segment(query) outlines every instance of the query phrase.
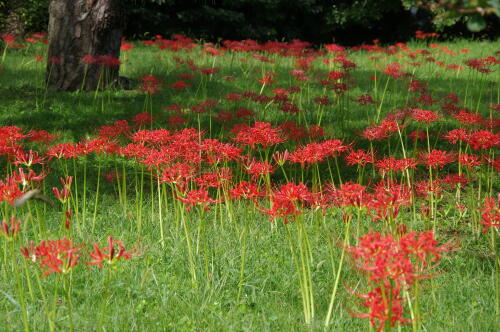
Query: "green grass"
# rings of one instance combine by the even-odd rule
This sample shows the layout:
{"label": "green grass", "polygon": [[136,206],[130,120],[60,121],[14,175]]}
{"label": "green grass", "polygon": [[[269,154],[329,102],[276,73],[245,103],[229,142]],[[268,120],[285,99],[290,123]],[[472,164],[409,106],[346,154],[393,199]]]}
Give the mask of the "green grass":
{"label": "green grass", "polygon": [[[202,214],[197,208],[185,213],[199,283],[193,285],[189,267],[187,241],[177,206],[169,195],[163,206],[162,215],[165,242],[161,244],[156,187],[146,175],[143,200],[137,201],[135,178],[141,169],[132,161],[126,162],[128,203],[127,211],[120,205],[117,187],[102,180],[95,230],[91,228],[97,178],[97,159],[91,155],[87,160],[87,220],[75,219],[71,232],[73,241],[81,248],[82,262],[64,277],[71,281],[72,318],[76,332],[98,330],[100,313],[104,302],[103,331],[370,331],[368,321],[353,317],[348,312],[362,310],[345,286],[361,291],[367,290],[364,278],[348,259],[343,269],[331,323],[327,328],[323,326],[333,286],[345,231],[339,208],[329,208],[324,216],[318,211],[308,211],[304,217],[312,251],[312,275],[316,318],[311,325],[305,325],[297,274],[286,233],[298,225],[277,220],[273,223],[252,204],[233,202],[233,221],[221,204]],[[98,92],[60,92],[46,91],[43,85],[44,65],[31,60],[34,55],[42,55],[45,48],[38,46],[25,50],[9,50],[0,70],[0,124],[57,133],[61,142],[93,137],[99,127],[123,119],[131,120],[140,112],[153,111],[155,128],[168,127],[168,105],[176,103],[188,109],[208,98],[219,100],[218,110],[243,107],[255,110],[254,120],[278,124],[289,119],[307,127],[318,122],[318,107],[312,98],[327,95],[337,104],[325,107],[322,122],[327,138],[336,137],[368,150],[369,144],[358,133],[375,120],[378,105],[360,106],[352,100],[367,92],[381,102],[386,76],[382,72],[388,62],[404,61],[393,55],[375,62],[368,59],[372,54],[357,52],[349,56],[358,66],[352,73],[351,89],[336,101],[333,93],[312,82],[290,98],[303,111],[297,115],[284,114],[273,104],[260,104],[244,100],[234,105],[223,98],[228,92],[258,91],[262,86],[256,81],[267,71],[277,72],[277,83],[263,90],[268,96],[274,88],[295,85],[289,73],[293,66],[293,58],[269,55],[276,63],[264,64],[245,53],[226,54],[213,58],[198,51],[192,53],[164,51],[137,45],[128,55],[120,75],[136,78],[151,74],[161,78],[165,86],[152,97],[152,107],[145,107],[145,94],[138,90]],[[463,218],[454,206],[454,192],[446,192],[438,210],[436,237],[442,243],[454,238],[459,244],[456,251],[445,254],[432,279],[423,282],[421,295],[422,331],[498,331],[500,327],[495,311],[495,263],[490,244],[490,234],[478,235],[472,223],[472,214],[478,208],[471,205]],[[16,256],[11,263],[8,253],[9,242],[1,238],[0,249],[0,331],[23,331],[23,322],[15,270],[19,271],[26,303],[30,331],[50,330],[45,305],[54,305],[53,294],[57,294],[55,322],[58,331],[70,331],[70,306],[60,287],[59,275],[53,274],[39,280],[46,297],[44,302],[36,277],[42,273],[19,254],[18,248],[40,240],[61,238],[61,208],[34,203],[14,211],[23,224],[16,242]],[[500,103],[500,70],[484,76],[467,68],[460,72],[450,71],[418,58],[425,64],[420,67],[407,67],[406,72],[414,70],[417,79],[426,83],[432,96],[437,98],[453,92],[461,98],[461,106],[494,118],[488,105]],[[134,249],[135,257],[107,270],[83,265],[94,241],[104,246],[108,235],[123,241],[126,249]],[[457,52],[466,47],[471,53],[458,55],[432,54],[438,61],[463,65],[464,59],[494,55],[499,43],[457,41],[439,44]],[[188,89],[178,92],[167,86],[178,80],[177,75],[190,72],[186,66],[176,66],[172,56],[192,59],[201,67],[218,67],[221,71],[212,77],[196,75]],[[204,129],[209,137],[230,142],[228,129],[206,114],[200,117],[184,112],[189,121],[184,126]],[[404,106],[410,96],[405,84],[391,79],[381,107],[381,118],[390,111]],[[361,235],[371,231],[384,231],[383,226],[364,217],[351,225],[351,245]],[[399,220],[411,230],[425,231],[431,225],[419,213],[415,219],[410,208],[402,210]],[[53,186],[61,187],[57,178],[65,174],[62,165],[52,160],[48,177],[44,182],[44,192],[48,195]],[[389,143],[377,145],[379,156],[393,154],[401,157],[399,139],[393,136]],[[80,158],[75,165],[81,205],[84,160]],[[340,170],[343,181],[357,179],[356,169],[342,164]],[[431,128],[433,132],[443,133],[457,125],[448,118]],[[242,292],[238,302],[242,248],[246,239],[246,254]],[[330,70],[319,58],[310,72],[311,79]],[[454,148],[434,134],[431,140],[432,147],[450,150]],[[113,158],[103,157],[101,175],[113,170],[116,165]],[[137,230],[136,203],[143,207],[142,230]],[[298,165],[286,169],[299,182],[302,170]],[[283,143],[278,150],[292,149],[309,141]],[[206,250],[197,229],[201,222],[206,228]],[[490,195],[496,196],[500,185],[494,174]],[[322,180],[331,180],[324,162],[320,172]],[[437,50],[422,44],[409,44],[410,49]],[[274,183],[282,183],[284,179],[278,169],[272,179]],[[380,77],[376,91],[369,77],[375,73]],[[2,206],[4,216],[13,213],[5,201]],[[308,167],[304,182],[310,185],[312,171]],[[400,330],[411,331],[412,325],[403,325]],[[42,233],[37,230],[39,222],[46,228]],[[73,176],[73,163],[69,161],[69,174]],[[106,271],[111,271],[110,281],[106,281]],[[86,225],[82,230],[76,226],[83,221]],[[9,172],[4,166],[1,179]],[[475,192],[473,186],[463,197]],[[40,210],[42,218],[37,217],[35,207]],[[405,135],[406,146],[413,146]],[[243,178],[241,168],[235,175]],[[247,223],[248,233],[241,232]],[[235,76],[233,81],[223,76]]]}

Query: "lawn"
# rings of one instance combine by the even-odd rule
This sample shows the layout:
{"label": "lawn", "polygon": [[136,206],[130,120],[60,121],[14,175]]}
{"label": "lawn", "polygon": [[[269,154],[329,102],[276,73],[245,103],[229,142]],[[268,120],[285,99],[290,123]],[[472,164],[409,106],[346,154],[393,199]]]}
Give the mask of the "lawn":
{"label": "lawn", "polygon": [[[44,88],[46,46],[39,35],[4,49],[0,64],[0,154],[3,161],[0,188],[3,224],[0,233],[0,331],[391,331],[499,331],[499,172],[500,50],[498,42],[471,41],[437,42],[431,40],[385,46],[376,44],[347,49],[332,44],[318,50],[300,42],[286,43],[224,42],[224,47],[196,42],[182,36],[122,44],[120,75],[137,80],[128,90],[111,88],[100,91],[53,92]],[[25,200],[31,194],[45,198]]]}

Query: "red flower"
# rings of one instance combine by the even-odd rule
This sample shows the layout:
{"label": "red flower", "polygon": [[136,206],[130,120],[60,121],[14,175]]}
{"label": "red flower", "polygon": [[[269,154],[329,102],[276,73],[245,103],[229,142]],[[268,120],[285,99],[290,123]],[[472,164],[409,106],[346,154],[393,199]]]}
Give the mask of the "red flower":
{"label": "red flower", "polygon": [[176,81],[176,82],[172,84],[172,86],[175,90],[179,91],[187,88],[192,85],[183,82],[185,81],[179,80],[181,81]]}
{"label": "red flower", "polygon": [[[124,247],[122,241],[115,240],[110,236],[108,238],[108,245],[106,248],[100,249],[98,243],[94,243],[94,251],[90,255],[92,258],[92,260],[86,264],[89,265],[96,265],[100,268],[103,268],[103,262],[111,265],[121,260],[126,260],[130,259],[133,255],[130,251],[127,252]],[[118,244],[118,252],[115,247]]]}
{"label": "red flower", "polygon": [[149,125],[152,123],[153,119],[153,118],[150,113],[146,112],[141,112],[134,117],[134,121],[135,125],[139,127]]}
{"label": "red flower", "polygon": [[490,131],[486,130],[479,130],[481,131],[474,132],[468,135],[466,142],[475,150],[479,150],[483,149],[487,150],[496,147],[500,147],[500,135],[494,134]]}
{"label": "red flower", "polygon": [[128,43],[124,41],[122,41],[121,44],[120,50],[126,52],[132,50],[134,47],[134,45],[130,43]]}
{"label": "red flower", "polygon": [[428,110],[418,109],[413,109],[411,112],[411,117],[417,121],[420,122],[426,122],[424,123],[429,124],[432,122],[436,121],[439,117],[439,115],[438,115],[433,112]]}
{"label": "red flower", "polygon": [[423,163],[432,168],[442,168],[446,165],[455,161],[456,157],[456,155],[452,153],[447,151],[437,150],[433,149],[430,153],[425,153],[421,154],[421,158]]}
{"label": "red flower", "polygon": [[31,241],[30,248],[24,247],[21,248],[22,255],[34,262],[39,262],[41,270],[45,270],[43,277],[55,272],[64,274],[68,273],[71,269],[77,265],[80,256],[77,254],[81,249],[77,247],[73,247],[70,239],[67,238],[59,240],[43,240],[40,245],[35,247]]}
{"label": "red flower", "polygon": [[186,204],[186,211],[190,211],[193,206],[201,205],[205,210],[209,210],[208,204],[212,204],[220,202],[209,197],[209,192],[205,189],[193,189],[186,193],[186,197],[177,197],[178,200]]}
{"label": "red flower", "polygon": [[482,124],[484,120],[483,119],[480,114],[476,114],[467,112],[467,111],[462,109],[458,114],[452,116],[459,121],[463,124],[470,125],[478,125]]}
{"label": "red flower", "polygon": [[272,128],[270,123],[264,122],[255,122],[254,127],[248,127],[244,130],[239,131],[236,136],[233,140],[240,144],[252,146],[250,147],[254,148],[258,144],[262,145],[264,148],[284,142],[285,140],[282,136],[281,131],[277,128]]}
{"label": "red flower", "polygon": [[271,221],[278,217],[283,218],[285,224],[289,222],[291,217],[293,218],[303,213],[306,206],[314,203],[314,196],[303,183],[296,184],[292,183],[288,183],[281,186],[279,190],[273,192],[270,197],[272,205],[270,209],[263,209],[262,211],[270,216]]}
{"label": "red flower", "polygon": [[142,91],[146,92],[148,94],[154,94],[161,88],[162,84],[160,80],[154,76],[152,75],[146,75],[141,78],[142,84]]}
{"label": "red flower", "polygon": [[361,105],[376,104],[377,102],[373,100],[373,99],[370,95],[366,94],[364,94],[359,97],[359,98],[355,100],[357,103]]}
{"label": "red flower", "polygon": [[482,219],[480,221],[484,226],[483,232],[486,233],[490,227],[496,227],[500,226],[500,193],[497,198],[497,202],[491,197],[486,197],[481,212]]}
{"label": "red flower", "polygon": [[67,176],[64,178],[60,178],[60,180],[63,186],[63,190],[59,190],[59,188],[55,187],[52,188],[52,190],[57,199],[63,204],[67,202],[70,197],[71,193],[71,190],[70,190],[72,182],[73,177],[71,176]]}
{"label": "red flower", "polygon": [[256,183],[247,181],[242,181],[235,185],[231,190],[230,195],[232,199],[236,198],[237,199],[250,199],[256,203],[258,198],[262,197],[265,194],[259,188],[259,187]]}
{"label": "red flower", "polygon": [[260,176],[263,176],[274,173],[274,168],[272,165],[265,161],[261,162],[253,160],[246,165],[245,166],[245,171],[252,176],[252,180],[256,181]]}
{"label": "red flower", "polygon": [[397,79],[406,76],[406,73],[401,72],[402,67],[400,63],[395,63],[397,62],[388,64],[384,71],[384,73],[390,76],[391,77]]}
{"label": "red flower", "polygon": [[413,140],[411,141],[415,142],[419,140],[425,140],[426,138],[426,134],[424,131],[420,130],[415,130],[409,134],[407,135]]}
{"label": "red flower", "polygon": [[394,171],[395,172],[400,171],[404,171],[410,168],[415,168],[417,164],[416,159],[412,158],[395,159],[394,157],[386,157],[375,162],[376,166],[383,175],[390,171]]}
{"label": "red flower", "polygon": [[15,178],[17,177],[13,176],[7,176],[4,181],[0,180],[0,202],[4,201],[8,201],[11,206],[13,205],[15,200],[21,196],[23,194],[18,185],[21,181]]}
{"label": "red flower", "polygon": [[456,144],[459,140],[464,142],[468,140],[469,134],[462,128],[457,128],[459,129],[454,129],[450,131],[449,131],[447,135],[443,135],[442,137],[452,144]]}
{"label": "red flower", "polygon": [[2,222],[2,226],[0,230],[0,234],[1,234],[8,240],[10,240],[14,238],[18,233],[20,229],[21,223],[21,222],[18,218],[16,221],[15,216],[12,215],[10,219],[10,226],[5,219]]}
{"label": "red flower", "polygon": [[357,165],[364,166],[368,163],[373,163],[373,159],[371,153],[360,149],[356,150],[351,150],[345,158],[346,160],[347,165]]}
{"label": "red flower", "polygon": [[482,164],[482,162],[480,160],[480,156],[469,154],[463,153],[459,155],[459,162],[460,164],[465,166],[468,168],[472,168],[483,165]]}

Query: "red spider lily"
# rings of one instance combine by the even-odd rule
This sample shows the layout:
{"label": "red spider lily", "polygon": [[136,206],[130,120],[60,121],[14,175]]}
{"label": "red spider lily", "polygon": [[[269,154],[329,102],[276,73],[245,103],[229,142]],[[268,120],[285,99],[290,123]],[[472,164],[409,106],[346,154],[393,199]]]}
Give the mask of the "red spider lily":
{"label": "red spider lily", "polygon": [[326,96],[322,96],[324,97],[317,97],[313,99],[315,103],[317,103],[319,105],[328,106],[326,105],[331,105],[332,103],[328,97]]}
{"label": "red spider lily", "polygon": [[84,56],[83,56],[81,61],[86,64],[92,64],[96,62],[97,62],[97,57],[90,55],[86,55]]}
{"label": "red spider lily", "polygon": [[119,148],[116,144],[112,142],[107,138],[101,138],[97,139],[93,139],[88,141],[83,141],[79,144],[81,149],[85,154],[89,154],[94,152],[101,156],[102,153],[107,154],[113,154],[117,152]]}
{"label": "red spider lily", "polygon": [[401,78],[402,77],[407,76],[407,74],[403,72],[401,72],[402,67],[400,63],[398,63],[394,62],[387,65],[388,66],[384,69],[384,73],[395,79]]}
{"label": "red spider lily", "polygon": [[273,159],[276,163],[277,165],[282,166],[283,166],[286,161],[289,160],[289,154],[288,150],[282,151],[284,152],[276,151],[273,155]]}
{"label": "red spider lily", "polygon": [[421,140],[425,140],[426,138],[426,134],[424,131],[420,130],[415,130],[409,134],[408,135],[412,140],[414,142]]}
{"label": "red spider lily", "polygon": [[443,245],[439,246],[431,231],[419,233],[415,232],[406,234],[398,240],[394,239],[390,234],[383,236],[379,233],[375,232],[367,234],[361,237],[357,246],[350,247],[349,251],[355,260],[357,268],[367,273],[371,282],[380,282],[386,286],[390,285],[390,280],[399,282],[405,281],[406,285],[411,285],[415,280],[425,278],[426,268],[434,266],[440,259],[440,254],[452,250],[448,245]]}
{"label": "red spider lily", "polygon": [[408,91],[416,92],[420,92],[422,93],[426,91],[426,84],[417,80],[412,80],[409,82]]}
{"label": "red spider lily", "polygon": [[419,39],[434,38],[439,36],[439,34],[435,32],[429,33],[425,33],[419,30],[418,30],[416,31],[415,32],[415,37]]}
{"label": "red spider lily", "polygon": [[463,128],[457,128],[459,129],[454,129],[450,131],[449,131],[447,135],[443,135],[442,137],[452,144],[456,144],[459,141],[467,142],[469,135]]}
{"label": "red spider lily", "polygon": [[178,91],[180,91],[188,88],[192,85],[187,83],[183,81],[178,81],[173,84],[172,83],[172,88],[173,88]]}
{"label": "red spider lily", "polygon": [[369,195],[366,191],[366,187],[362,185],[355,183],[347,182],[340,185],[340,189],[334,186],[328,187],[328,198],[332,201],[333,205],[340,207],[345,207],[352,206],[358,209],[366,205],[369,200]]}
{"label": "red spider lily", "polygon": [[422,105],[432,105],[440,101],[436,100],[434,100],[430,94],[423,94],[418,97],[417,102],[418,103]]}
{"label": "red spider lily", "polygon": [[247,120],[249,120],[254,116],[254,112],[251,110],[244,108],[240,108],[236,110],[235,114],[236,118]]}
{"label": "red spider lily", "polygon": [[[115,240],[110,236],[108,238],[108,247],[100,249],[98,243],[94,243],[94,251],[90,255],[92,259],[87,265],[96,265],[100,268],[103,268],[103,263],[107,263],[108,265],[112,265],[121,260],[127,260],[133,257],[133,253],[130,251],[126,251],[123,245],[123,241]],[[118,250],[116,250],[115,246],[118,246]]]}
{"label": "red spider lily", "polygon": [[134,117],[134,122],[137,127],[146,126],[151,124],[153,120],[153,118],[151,114],[147,112],[141,112]]}
{"label": "red spider lily", "polygon": [[0,234],[1,234],[8,240],[10,240],[14,238],[18,233],[20,229],[21,223],[20,219],[16,220],[15,216],[11,216],[10,220],[10,224],[4,219],[2,222],[2,226],[0,229]]}
{"label": "red spider lily", "polygon": [[279,190],[273,191],[270,197],[271,203],[271,208],[261,210],[265,213],[270,216],[270,220],[272,221],[277,218],[283,218],[286,225],[291,219],[296,217],[304,212],[305,207],[314,203],[314,196],[303,183],[296,184],[292,183],[288,183],[281,186]]}
{"label": "red spider lily", "polygon": [[33,262],[38,262],[42,270],[45,270],[42,277],[44,277],[52,273],[61,273],[66,274],[77,265],[80,256],[77,254],[81,249],[77,247],[73,247],[70,239],[66,238],[58,240],[43,240],[36,248],[31,241],[30,248],[22,247],[21,250],[23,256],[29,259]]}
{"label": "red spider lily", "polygon": [[73,215],[72,210],[68,209],[65,212],[65,228],[68,229],[70,228],[70,224]]}
{"label": "red spider lily", "polygon": [[215,200],[210,197],[208,191],[205,189],[194,189],[189,191],[184,195],[187,197],[177,197],[177,201],[178,200],[186,204],[186,210],[191,212],[191,208],[195,206],[202,206],[206,212],[209,208],[209,204],[215,204],[220,202],[219,200]]}
{"label": "red spider lily", "polygon": [[31,130],[26,134],[26,138],[28,138],[29,142],[38,142],[43,144],[47,144],[54,140],[58,136],[54,135],[50,135],[47,131],[43,130]]}
{"label": "red spider lily", "polygon": [[130,131],[130,127],[127,120],[118,120],[120,121],[115,121],[112,126],[102,126],[98,131],[98,136],[101,138],[113,138],[118,137],[122,135],[127,135]]}
{"label": "red spider lily", "polygon": [[332,82],[334,82],[338,81],[342,79],[346,76],[346,74],[345,72],[337,71],[330,71],[328,74],[328,80]]}
{"label": "red spider lily", "polygon": [[415,120],[419,122],[423,122],[427,124],[429,124],[432,122],[436,121],[439,117],[439,115],[438,115],[433,112],[428,110],[418,109],[413,109],[411,112],[411,117]]}
{"label": "red spider lily", "polygon": [[63,204],[67,202],[70,197],[71,193],[71,190],[70,190],[73,178],[72,176],[67,176],[64,178],[60,178],[60,180],[63,186],[63,190],[59,190],[59,188],[55,187],[52,188],[52,190],[57,199]]}
{"label": "red spider lily", "polygon": [[385,157],[375,162],[375,166],[379,169],[383,176],[388,172],[393,171],[393,172],[404,171],[411,168],[415,168],[417,164],[416,160],[414,158],[410,158],[396,159],[393,157]]}
{"label": "red spider lily", "polygon": [[298,141],[306,137],[307,133],[305,128],[293,121],[284,121],[279,127],[289,140],[294,140]]}
{"label": "red spider lily", "polygon": [[4,201],[8,201],[11,206],[13,206],[15,200],[20,197],[24,193],[20,190],[19,185],[20,181],[14,176],[7,176],[4,181],[0,180],[0,202]]}
{"label": "red spider lily", "polygon": [[490,149],[494,147],[500,147],[500,134],[495,134],[490,131],[486,130],[481,130],[469,134],[466,141],[474,150],[482,150],[482,149],[486,150]]}
{"label": "red spider lily", "polygon": [[138,130],[132,134],[131,139],[133,142],[149,144],[156,147],[167,144],[171,139],[171,132],[165,129],[149,130],[143,129],[145,130]]}
{"label": "red spider lily", "polygon": [[471,59],[464,61],[464,64],[470,68],[475,70],[481,73],[487,74],[493,71],[489,68],[488,68],[491,64],[487,59]]}
{"label": "red spider lily", "polygon": [[482,162],[480,160],[480,156],[469,154],[464,153],[460,154],[458,159],[460,164],[465,166],[468,168],[472,168],[483,165],[482,164]]}
{"label": "red spider lily", "polygon": [[211,68],[199,68],[198,70],[202,73],[208,76],[211,75],[213,75],[219,72],[221,70],[218,68],[213,68],[209,67]]}
{"label": "red spider lily", "polygon": [[335,44],[327,44],[323,46],[328,52],[336,54],[337,53],[341,53],[345,51],[345,48],[342,46]]}
{"label": "red spider lily", "polygon": [[238,93],[229,93],[227,94],[226,94],[225,98],[227,101],[236,102],[240,101],[242,98],[242,96]]}
{"label": "red spider lily", "polygon": [[467,111],[462,109],[458,114],[451,116],[454,118],[462,123],[462,124],[467,125],[478,125],[482,124],[484,120],[480,114],[476,114],[467,112]]}
{"label": "red spider lily", "polygon": [[360,238],[358,245],[348,248],[356,264],[357,268],[367,274],[369,284],[373,289],[367,294],[355,294],[365,300],[361,305],[370,309],[368,313],[354,315],[361,318],[369,318],[373,327],[378,326],[378,331],[381,331],[388,321],[391,327],[398,322],[401,324],[410,322],[403,318],[403,300],[400,296],[403,287],[409,288],[416,280],[430,278],[429,272],[440,260],[442,253],[452,250],[450,245],[439,245],[431,231],[419,233],[414,232],[403,235],[399,240],[393,238],[391,234],[383,236],[375,232],[367,234]]}
{"label": "red spider lily", "polygon": [[121,63],[119,59],[113,56],[109,55],[102,55],[100,56],[95,56],[96,62],[99,65],[105,67],[115,67],[120,65]]}
{"label": "red spider lily", "polygon": [[23,168],[19,168],[17,173],[13,173],[14,179],[15,177],[15,182],[21,184],[23,188],[25,188],[33,182],[37,182],[39,183],[48,175],[43,172],[37,175],[31,168],[28,170],[28,174],[25,173]]}
{"label": "red spider lily", "polygon": [[162,84],[160,80],[156,77],[152,75],[146,75],[142,77],[141,76],[142,85],[141,89],[148,94],[154,94],[161,88]]}
{"label": "red spider lily", "polygon": [[275,73],[271,72],[268,73],[260,79],[259,78],[258,82],[264,85],[271,85],[275,82],[274,78],[276,75]]}
{"label": "red spider lily", "polygon": [[379,126],[376,125],[366,128],[361,135],[365,138],[371,141],[376,140],[380,140],[389,137],[394,133],[398,132],[401,128],[396,120],[384,119]]}
{"label": "red spider lily", "polygon": [[208,163],[212,165],[232,160],[236,160],[240,159],[242,149],[235,146],[229,143],[224,143],[220,142],[216,139],[206,139],[201,142],[200,149],[205,159]]}
{"label": "red spider lily", "polygon": [[8,34],[3,34],[2,37],[3,42],[4,42],[7,47],[12,47],[12,46],[16,41],[16,37],[14,35]]}
{"label": "red spider lily", "polygon": [[423,153],[419,156],[424,164],[431,168],[442,168],[446,165],[455,161],[456,160],[456,156],[454,153],[446,151],[434,149],[428,153]]}
{"label": "red spider lily", "polygon": [[21,129],[15,126],[2,126],[4,127],[0,127],[0,143],[3,144],[11,144],[20,140],[26,137],[23,133],[22,135]]}
{"label": "red spider lily", "polygon": [[482,219],[480,221],[484,226],[483,232],[486,233],[490,227],[500,227],[500,195],[499,193],[496,203],[493,197],[486,197],[482,209],[480,210]]}
{"label": "red spider lily", "polygon": [[412,198],[411,191],[406,185],[399,185],[390,183],[385,186],[381,181],[376,187],[374,192],[371,196],[371,198],[367,205],[375,213],[371,216],[374,221],[389,220],[397,219],[401,206],[410,206]]}
{"label": "red spider lily", "polygon": [[432,181],[428,180],[424,180],[417,182],[414,183],[414,188],[416,195],[421,197],[428,198],[431,193],[436,197],[440,199],[442,190],[441,183],[441,179],[436,179]]}
{"label": "red spider lily", "polygon": [[299,163],[303,166],[306,164],[312,164],[323,161],[325,159],[330,156],[336,157],[340,152],[347,150],[347,146],[343,145],[342,141],[338,140],[329,140],[319,143],[311,143],[303,147],[298,149],[290,154],[289,158],[290,162]]}
{"label": "red spider lily", "polygon": [[451,190],[455,189],[458,184],[463,188],[465,187],[470,180],[470,179],[463,175],[455,174],[447,174],[445,177],[441,178],[438,182],[438,184],[441,180],[442,182],[448,184],[450,189]]}
{"label": "red spider lily", "polygon": [[352,291],[352,293],[362,300],[361,305],[370,311],[366,313],[350,312],[354,317],[361,318],[368,318],[372,327],[377,327],[377,332],[382,332],[387,321],[391,327],[395,327],[396,323],[403,324],[409,324],[411,320],[403,318],[403,299],[400,295],[400,287],[391,288],[377,287],[366,294],[358,294]]}
{"label": "red spider lily", "polygon": [[309,128],[307,133],[310,138],[313,139],[321,138],[325,135],[323,127],[316,125],[311,125]]}
{"label": "red spider lily", "polygon": [[163,182],[173,184],[178,184],[182,183],[183,184],[187,182],[195,176],[195,168],[187,163],[179,162],[180,163],[175,163],[167,167],[163,168],[162,173],[160,180]]}
{"label": "red spider lily", "polygon": [[134,45],[130,43],[128,43],[122,40],[120,50],[124,52],[127,52],[133,49],[134,47]]}
{"label": "red spider lily", "polygon": [[188,84],[182,80],[178,81],[177,81],[172,84],[172,89],[173,87],[176,91],[180,91],[185,89],[192,85]]}
{"label": "red spider lily", "polygon": [[236,135],[233,140],[240,144],[252,146],[250,147],[254,148],[258,144],[262,145],[264,148],[284,142],[285,140],[282,136],[281,131],[277,128],[272,128],[270,123],[264,122],[255,122],[254,127],[248,127],[243,130],[238,131]]}
{"label": "red spider lily", "polygon": [[252,180],[256,181],[260,176],[265,176],[273,173],[274,172],[274,168],[272,165],[265,161],[260,162],[255,160],[251,160],[244,165],[246,172],[252,176]]}
{"label": "red spider lily", "polygon": [[367,94],[362,94],[358,99],[354,100],[356,102],[361,105],[377,104],[375,103],[377,103],[371,96]]}
{"label": "red spider lily", "polygon": [[64,159],[75,159],[84,152],[81,146],[74,143],[61,143],[50,147],[46,155],[49,156],[49,161],[51,158]]}
{"label": "red spider lily", "polygon": [[191,111],[195,113],[204,113],[209,111],[215,107],[218,103],[219,102],[213,99],[208,99],[203,102],[190,108]]}
{"label": "red spider lily", "polygon": [[222,188],[223,186],[227,187],[227,185],[233,177],[231,168],[220,168],[214,172],[210,172],[202,174],[196,178],[195,177],[195,182],[200,189],[209,188]]}
{"label": "red spider lily", "polygon": [[16,160],[12,163],[17,166],[22,165],[23,165],[27,167],[31,167],[32,165],[39,164],[43,164],[45,161],[45,157],[40,157],[38,152],[30,149],[28,152],[21,151],[21,150],[17,151],[16,156]]}
{"label": "red spider lily", "polygon": [[351,150],[347,155],[345,158],[347,165],[357,165],[364,166],[369,163],[373,163],[373,158],[371,153],[360,149],[356,150]]}
{"label": "red spider lily", "polygon": [[233,186],[230,192],[230,199],[251,199],[256,205],[258,199],[264,196],[264,192],[260,190],[258,185],[256,183],[247,181],[241,181],[241,182]]}

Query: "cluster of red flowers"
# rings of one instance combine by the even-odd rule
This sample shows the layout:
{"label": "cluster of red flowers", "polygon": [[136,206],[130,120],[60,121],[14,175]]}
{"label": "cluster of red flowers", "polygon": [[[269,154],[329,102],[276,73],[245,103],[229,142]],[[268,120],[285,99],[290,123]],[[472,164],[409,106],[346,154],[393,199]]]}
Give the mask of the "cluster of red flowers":
{"label": "cluster of red flowers", "polygon": [[385,325],[393,327],[397,324],[402,324],[410,322],[403,317],[403,305],[404,301],[401,292],[405,289],[409,289],[418,280],[430,278],[429,272],[440,260],[442,254],[451,250],[450,246],[438,244],[432,232],[428,231],[420,233],[414,232],[403,235],[399,240],[389,234],[385,236],[375,232],[364,235],[359,240],[359,244],[348,248],[357,268],[366,274],[370,290],[367,294],[356,294],[361,300],[361,305],[369,310],[365,313],[355,313],[356,317],[368,318],[372,326],[381,332]]}
{"label": "cluster of red flowers", "polygon": [[[59,273],[66,274],[70,272],[78,263],[80,256],[81,247],[75,246],[70,238],[65,238],[58,240],[42,240],[39,245],[35,246],[31,241],[29,247],[22,247],[21,252],[25,258],[29,259],[34,263],[38,263],[43,272],[43,277],[53,273]],[[130,259],[134,254],[130,251],[126,251],[121,241],[113,240],[111,236],[108,239],[108,246],[101,250],[96,242],[94,245],[94,251],[90,253],[91,260],[85,264],[92,265],[96,265],[102,268],[104,263],[112,264],[120,260],[125,260]],[[118,250],[114,249],[117,244]]]}

